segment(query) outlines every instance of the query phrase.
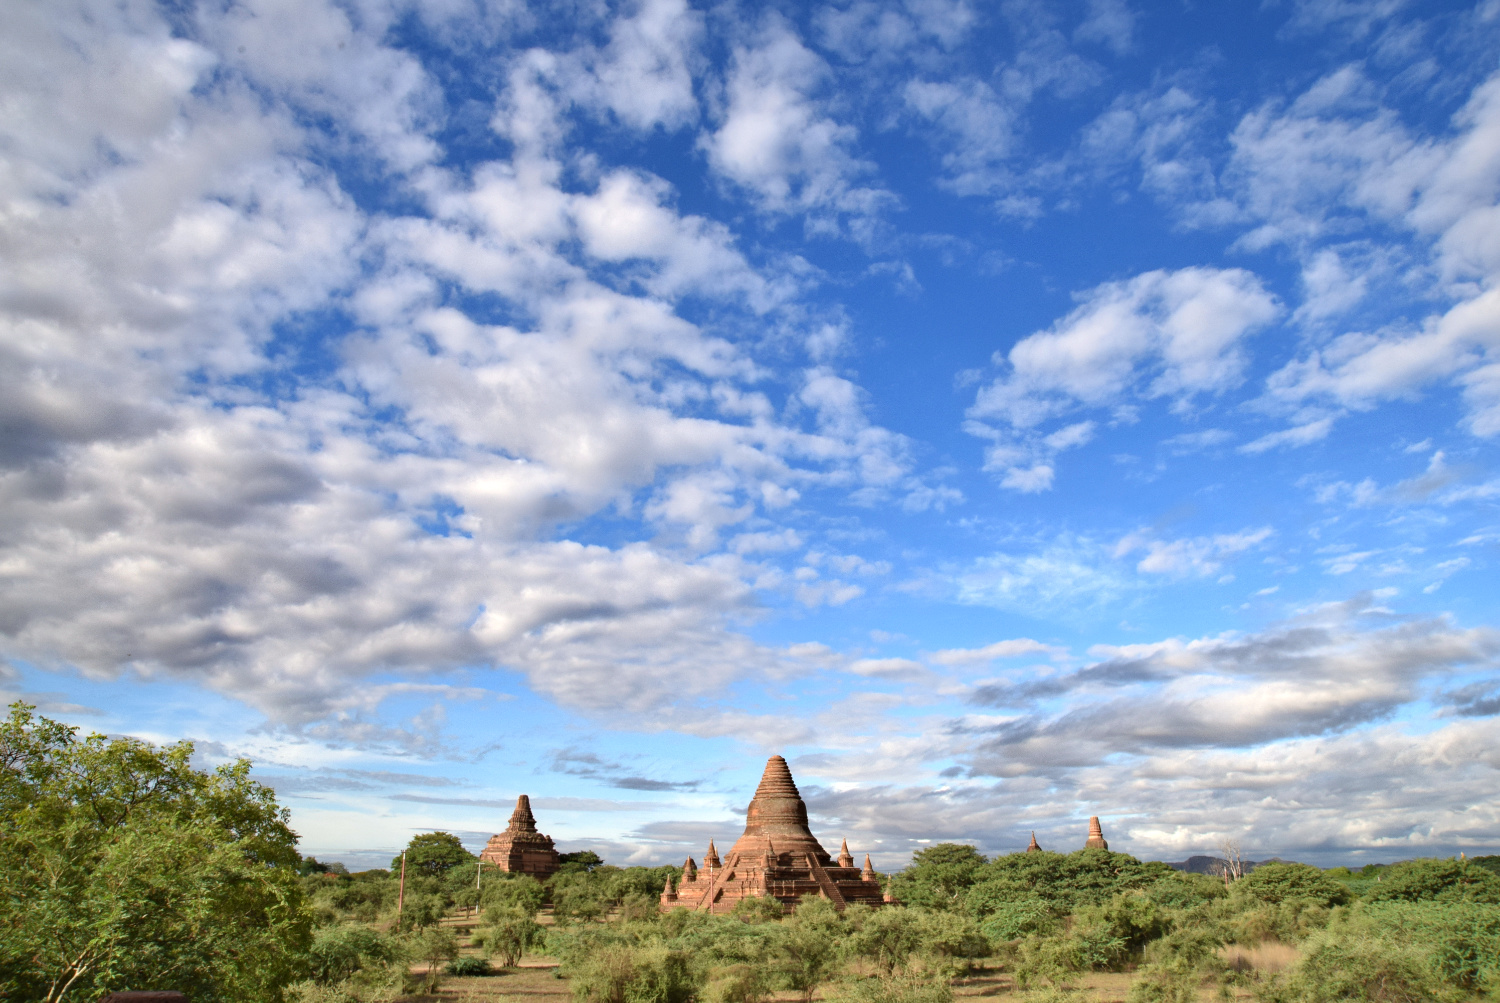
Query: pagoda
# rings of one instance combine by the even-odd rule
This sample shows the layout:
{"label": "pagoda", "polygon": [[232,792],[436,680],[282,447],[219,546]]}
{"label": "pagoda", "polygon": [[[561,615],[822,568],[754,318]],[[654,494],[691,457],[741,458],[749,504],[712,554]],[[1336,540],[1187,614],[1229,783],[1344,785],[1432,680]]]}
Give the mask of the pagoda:
{"label": "pagoda", "polygon": [[856,866],[845,840],[835,861],[810,832],[806,807],[783,757],[771,756],[749,807],[744,832],[721,861],[712,840],[700,869],[691,857],[686,860],[681,880],[675,886],[669,881],[661,896],[660,909],[688,908],[714,913],[728,913],[744,898],[775,897],[788,912],[804,896],[822,896],[840,910],[855,902],[878,906],[886,900],[867,853],[862,868]]}
{"label": "pagoda", "polygon": [[1107,850],[1108,844],[1103,835],[1099,817],[1095,816],[1089,819],[1089,833],[1084,848],[1095,848]]}
{"label": "pagoda", "polygon": [[522,794],[518,798],[506,830],[491,837],[480,855],[480,860],[492,864],[504,871],[530,874],[538,880],[544,880],[559,869],[559,857],[551,837],[538,832],[535,818],[532,813],[528,795]]}

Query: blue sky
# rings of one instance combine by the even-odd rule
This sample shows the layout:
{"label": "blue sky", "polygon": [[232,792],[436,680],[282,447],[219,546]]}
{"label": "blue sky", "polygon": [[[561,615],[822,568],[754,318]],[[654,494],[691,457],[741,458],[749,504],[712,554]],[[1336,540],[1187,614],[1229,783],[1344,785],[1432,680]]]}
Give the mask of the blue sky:
{"label": "blue sky", "polygon": [[810,4],[360,2],[122,3],[22,3],[1,40],[0,193],[0,687],[84,728],[197,743],[206,763],[247,754],[291,809],[306,852],[368,865],[434,827],[479,845],[524,791],[563,849],[594,847],[619,864],[673,861],[733,837],[766,755],[787,755],[822,835],[898,868],[923,841],[969,840],[988,852],[1079,846],[1095,813],[1116,849],[1175,860],[1235,839],[1248,854],[1333,863],[1500,851],[1496,570],[1500,530],[1500,5],[1306,0],[1244,4],[902,0]]}

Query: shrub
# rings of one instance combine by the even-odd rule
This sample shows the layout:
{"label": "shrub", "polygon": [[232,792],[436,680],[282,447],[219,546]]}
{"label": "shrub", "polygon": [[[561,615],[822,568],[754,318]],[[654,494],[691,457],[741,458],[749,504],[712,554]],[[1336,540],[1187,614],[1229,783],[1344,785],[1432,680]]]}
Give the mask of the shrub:
{"label": "shrub", "polygon": [[1440,1003],[1459,1000],[1469,995],[1446,984],[1431,970],[1419,949],[1382,937],[1333,933],[1316,936],[1304,949],[1304,956],[1285,979],[1274,978],[1256,990],[1256,997],[1266,1003],[1337,1003],[1363,1001],[1370,1003]]}
{"label": "shrub", "polygon": [[475,932],[474,941],[490,956],[498,957],[501,967],[514,967],[528,948],[538,946],[544,939],[543,929],[531,916],[521,910],[493,907],[484,912],[485,925]]}
{"label": "shrub", "polygon": [[769,987],[766,973],[760,964],[737,963],[717,969],[711,972],[703,994],[708,1003],[759,1003],[766,998]]}
{"label": "shrub", "polygon": [[1417,859],[1393,865],[1385,869],[1378,884],[1369,889],[1365,897],[1372,902],[1391,901],[1428,901],[1451,902],[1466,901],[1500,905],[1500,877],[1481,867],[1472,866],[1469,862],[1450,859]]}
{"label": "shrub", "polygon": [[752,896],[740,900],[734,907],[731,913],[735,918],[747,923],[760,923],[778,921],[785,915],[785,907],[779,899],[771,896]]}
{"label": "shrub", "polygon": [[392,962],[400,953],[397,943],[366,926],[353,924],[323,928],[317,931],[310,952],[313,980],[324,985],[343,982],[365,967]]}
{"label": "shrub", "polygon": [[614,943],[591,953],[571,971],[574,998],[581,1003],[689,1003],[696,998],[701,984],[685,952],[670,950],[663,947],[636,948],[620,943]]}
{"label": "shrub", "polygon": [[464,956],[449,961],[445,967],[446,974],[459,977],[487,976],[493,974],[493,970],[489,962],[482,957]]}
{"label": "shrub", "polygon": [[882,908],[863,918],[858,929],[848,937],[846,948],[852,955],[870,960],[887,974],[907,965],[909,959],[922,949],[923,935],[921,914],[914,910],[903,908]]}
{"label": "shrub", "polygon": [[534,916],[546,900],[546,889],[531,876],[486,870],[480,904],[485,909],[499,907],[523,912],[528,916]]}
{"label": "shrub", "polygon": [[987,956],[992,948],[988,939],[970,917],[947,912],[936,912],[923,915],[919,929],[921,954],[934,963],[936,970],[945,975],[955,975],[968,970],[973,960]]}
{"label": "shrub", "polygon": [[1019,900],[997,903],[983,921],[981,928],[984,933],[994,940],[1011,941],[1027,936],[1054,932],[1061,922],[1046,901],[1038,897],[1028,897]]}
{"label": "shrub", "polygon": [[837,999],[857,1003],[953,1003],[953,994],[950,986],[945,979],[928,979],[912,976],[875,979],[864,979],[846,984]]}
{"label": "shrub", "polygon": [[1295,901],[1321,906],[1326,908],[1346,903],[1352,898],[1346,886],[1312,866],[1298,863],[1275,862],[1260,866],[1233,885],[1234,895],[1272,904]]}
{"label": "shrub", "polygon": [[1126,999],[1127,1003],[1195,1003],[1203,979],[1201,974],[1194,966],[1182,964],[1146,965],[1131,985]]}
{"label": "shrub", "polygon": [[986,860],[972,845],[940,843],[914,853],[912,864],[891,879],[891,892],[906,905],[937,909],[955,908],[959,905],[964,893],[974,882]]}

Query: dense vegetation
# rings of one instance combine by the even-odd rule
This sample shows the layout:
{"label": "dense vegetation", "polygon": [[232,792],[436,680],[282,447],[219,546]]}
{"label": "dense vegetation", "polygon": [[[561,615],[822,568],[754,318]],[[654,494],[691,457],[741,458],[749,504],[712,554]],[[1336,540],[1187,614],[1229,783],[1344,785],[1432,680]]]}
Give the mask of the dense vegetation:
{"label": "dense vegetation", "polygon": [[[940,844],[921,851],[888,885],[903,906],[836,912],[825,900],[808,900],[788,916],[773,902],[751,899],[729,916],[657,911],[658,895],[676,868],[613,868],[589,851],[565,855],[561,871],[545,883],[483,866],[448,832],[419,834],[406,848],[406,896],[397,922],[398,875],[389,869],[358,872],[298,856],[285,812],[242,762],[207,773],[190,766],[190,743],[158,748],[130,739],[85,738],[16,704],[0,737],[0,999],[84,1002],[116,989],[177,988],[195,1002],[335,1003],[394,1000],[450,975],[484,974],[538,951],[556,957],[579,1003],[756,1003],[777,992],[871,1003],[948,1003],[952,979],[975,967],[1005,971],[1028,998],[1062,1000],[1089,971],[1131,971],[1130,1003],[1184,1003],[1208,989],[1270,1003],[1500,999],[1500,858],[1416,860],[1354,872],[1275,861],[1232,883],[1101,850],[985,857],[969,846]],[[1269,952],[1289,963],[1282,972],[1263,962]]]}

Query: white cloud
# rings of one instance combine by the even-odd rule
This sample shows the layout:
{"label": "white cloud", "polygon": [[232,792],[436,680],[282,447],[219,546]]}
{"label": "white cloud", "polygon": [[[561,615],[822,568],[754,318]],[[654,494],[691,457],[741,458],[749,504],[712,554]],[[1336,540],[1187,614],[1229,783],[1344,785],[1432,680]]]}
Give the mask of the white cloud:
{"label": "white cloud", "polygon": [[1156,539],[1144,532],[1132,533],[1121,539],[1114,549],[1114,556],[1120,558],[1144,549],[1146,553],[1137,564],[1137,570],[1143,573],[1205,576],[1217,573],[1221,568],[1223,559],[1246,551],[1262,543],[1274,534],[1271,528],[1263,527],[1238,533],[1169,540]]}
{"label": "white cloud", "polygon": [[985,663],[1000,659],[1036,654],[1044,654],[1055,657],[1060,653],[1060,648],[1027,638],[998,641],[976,649],[945,649],[932,654],[931,661],[946,666],[960,666]]}
{"label": "white cloud", "polygon": [[1334,419],[1330,417],[1322,417],[1294,427],[1267,434],[1241,446],[1238,451],[1242,453],[1255,454],[1278,448],[1305,446],[1325,439],[1332,428]]}
{"label": "white cloud", "polygon": [[1103,284],[1081,297],[1082,304],[1047,330],[1031,334],[994,360],[1006,370],[999,378],[981,388],[968,414],[970,432],[993,440],[985,467],[1003,474],[1003,484],[1022,490],[1040,490],[1051,485],[1051,458],[1060,450],[1085,443],[1095,429],[1092,422],[1079,422],[1045,435],[1039,429],[1046,421],[1083,408],[1117,407],[1139,399],[1170,397],[1178,410],[1190,407],[1196,395],[1219,393],[1239,383],[1247,360],[1243,339],[1276,318],[1280,308],[1254,275],[1244,271],[1189,268],[1173,272],[1153,271],[1128,281]]}
{"label": "white cloud", "polygon": [[1141,586],[1137,580],[1121,571],[1095,544],[1085,539],[1064,537],[1032,553],[998,553],[976,559],[969,567],[955,574],[958,601],[968,604],[991,606],[1049,618],[1066,610],[1081,611],[1129,596]]}
{"label": "white cloud", "polygon": [[769,15],[753,40],[734,49],[726,84],[726,101],[719,126],[701,140],[715,171],[753,194],[763,212],[805,214],[810,233],[837,234],[847,224],[866,236],[876,217],[895,202],[886,190],[859,183],[875,169],[853,153],[858,130],[836,120],[818,95],[826,86],[830,70],[778,15]]}
{"label": "white cloud", "polygon": [[[677,703],[700,704],[752,667],[769,672],[794,659],[737,633],[765,570],[717,549],[720,535],[741,525],[740,554],[796,543],[798,534],[754,515],[784,510],[808,491],[835,490],[866,504],[939,491],[913,477],[904,440],[867,420],[858,387],[828,371],[810,370],[786,419],[759,386],[767,374],[741,347],[675,313],[677,297],[708,299],[724,317],[804,323],[786,304],[802,280],[752,266],[723,226],[672,209],[672,190],[644,172],[600,171],[569,182],[557,156],[584,56],[530,51],[508,66],[494,126],[516,142],[514,156],[460,174],[432,165],[432,82],[415,60],[382,42],[384,22],[355,20],[338,6],[265,4],[203,14],[200,43],[173,38],[158,8],[31,6],[0,43],[9,93],[50,96],[0,109],[10,170],[0,176],[7,272],[0,315],[5,446],[0,464],[3,655],[45,667],[75,666],[91,676],[187,679],[245,701],[276,722],[330,739],[431,749],[432,715],[403,732],[377,721],[381,701],[416,692],[459,702],[479,691],[442,678],[513,670],[554,702],[594,714],[666,721]],[[602,76],[648,66],[649,81],[614,113],[639,128],[687,123],[696,15],[665,1],[637,7],[592,64]],[[375,179],[421,209],[365,214],[307,150],[358,151]],[[587,546],[555,537],[558,527],[607,513],[661,542]],[[281,323],[306,324],[311,364],[268,346]],[[848,603],[861,589],[836,579],[800,585],[805,603]],[[505,304],[506,320],[471,316],[469,297]],[[411,682],[371,683],[382,672]]]}
{"label": "white cloud", "polygon": [[599,86],[593,100],[610,108],[621,121],[637,129],[647,130],[658,125],[670,128],[690,125],[698,118],[698,106],[693,89],[694,69],[701,60],[698,50],[703,32],[702,17],[683,0],[641,0],[631,15],[618,17],[610,28],[610,43],[595,57],[593,70]]}
{"label": "white cloud", "polygon": [[1124,55],[1133,49],[1137,15],[1124,0],[1088,0],[1088,18],[1073,32],[1076,39],[1095,42],[1106,45],[1118,55]]}
{"label": "white cloud", "polygon": [[1429,138],[1414,133],[1394,110],[1382,105],[1377,91],[1356,65],[1329,74],[1285,108],[1271,103],[1244,117],[1232,136],[1235,151],[1224,178],[1236,196],[1241,217],[1255,225],[1238,242],[1251,250],[1284,243],[1301,255],[1305,301],[1296,316],[1309,323],[1322,323],[1362,304],[1375,284],[1398,280],[1419,291],[1416,298],[1452,304],[1414,324],[1399,319],[1378,330],[1342,333],[1300,354],[1269,379],[1261,407],[1292,415],[1300,428],[1262,440],[1263,447],[1302,443],[1321,436],[1326,427],[1300,416],[1312,405],[1367,410],[1392,400],[1412,399],[1434,383],[1451,382],[1465,388],[1468,427],[1475,435],[1490,436],[1497,428],[1487,367],[1494,364],[1500,320],[1500,245],[1493,236],[1500,188],[1500,76],[1481,82],[1454,117],[1451,135]]}

